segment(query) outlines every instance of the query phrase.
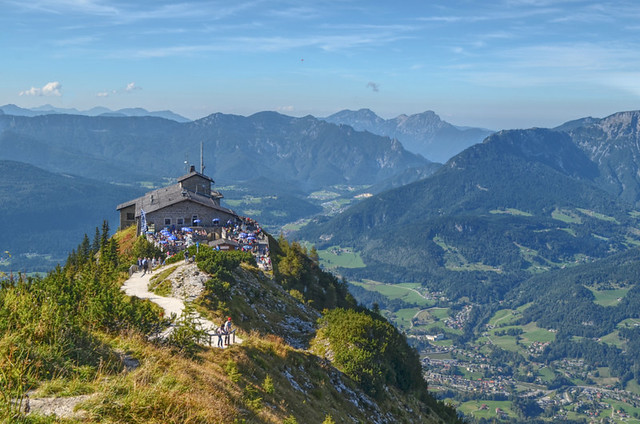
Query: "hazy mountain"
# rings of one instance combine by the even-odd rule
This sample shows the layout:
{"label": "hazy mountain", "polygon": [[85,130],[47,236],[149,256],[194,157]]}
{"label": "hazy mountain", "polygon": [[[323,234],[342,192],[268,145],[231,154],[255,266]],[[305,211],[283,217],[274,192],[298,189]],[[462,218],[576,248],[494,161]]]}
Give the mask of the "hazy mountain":
{"label": "hazy mountain", "polygon": [[96,116],[102,115],[113,116],[147,116],[158,117],[171,120],[178,122],[190,122],[191,120],[173,112],[168,110],[162,111],[156,111],[150,112],[142,108],[127,108],[114,111],[104,107],[95,107],[91,109],[83,111],[73,108],[58,108],[48,104],[32,108],[21,108],[13,104],[10,104],[0,107],[0,111],[8,115],[21,116],[28,116],[30,117],[51,114],[68,114],[73,115]]}
{"label": "hazy mountain", "polygon": [[6,104],[8,105],[1,106],[0,109],[3,113],[3,114],[19,116],[36,116],[42,113],[28,109],[21,108],[13,104]]}
{"label": "hazy mountain", "polygon": [[95,226],[100,225],[104,219],[108,219],[113,230],[119,225],[114,209],[116,204],[139,196],[144,190],[129,187],[114,185],[67,174],[52,173],[25,163],[4,160],[0,160],[0,214],[4,221],[0,243],[0,252],[10,251],[12,258],[11,264],[1,266],[2,270],[24,271],[46,271],[65,259],[68,253],[85,233],[93,237]]}
{"label": "hazy mountain", "polygon": [[[371,278],[381,281],[419,281],[445,287],[453,293],[478,299],[497,298],[526,274],[573,264],[588,258],[601,258],[626,249],[640,239],[631,228],[637,224],[630,206],[597,186],[598,169],[565,133],[539,129],[500,132],[459,154],[433,175],[423,180],[377,195],[358,204],[328,221],[309,226],[301,235],[321,247],[336,245],[353,247],[360,251],[367,268],[343,271],[346,275]],[[485,282],[478,286],[478,279]]]}
{"label": "hazy mountain", "polygon": [[344,110],[323,119],[331,123],[348,125],[359,131],[365,131],[398,139],[407,150],[420,154],[433,161],[443,163],[466,148],[481,141],[493,131],[485,129],[458,127],[452,125],[442,120],[434,112],[430,111],[408,116],[403,114],[395,118],[386,120],[378,116],[369,109],[361,109],[357,111]]}
{"label": "hazy mountain", "polygon": [[395,140],[330,124],[312,117],[294,118],[271,112],[264,112],[247,117],[217,114],[192,122],[181,124],[170,120],[148,117],[111,118],[102,116],[90,117],[75,115],[45,115],[32,118],[6,115],[0,117],[0,145],[2,157],[29,162],[56,172],[68,172],[109,181],[130,182],[144,180],[146,175],[154,175],[153,181],[161,182],[165,178],[174,178],[184,173],[184,161],[188,157],[191,163],[197,162],[200,154],[200,142],[204,143],[204,159],[208,174],[228,182],[250,180],[262,177],[308,190],[321,189],[333,184],[372,185],[399,174],[410,168],[434,167],[432,163],[407,151]]}

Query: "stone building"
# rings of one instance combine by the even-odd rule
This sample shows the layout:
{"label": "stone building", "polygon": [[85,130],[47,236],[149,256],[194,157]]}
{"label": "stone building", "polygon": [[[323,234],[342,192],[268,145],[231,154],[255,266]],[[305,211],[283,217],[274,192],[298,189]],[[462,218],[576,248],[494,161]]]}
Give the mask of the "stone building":
{"label": "stone building", "polygon": [[210,227],[219,222],[223,224],[238,217],[236,213],[220,205],[220,200],[223,196],[217,191],[212,190],[211,186],[214,182],[211,178],[196,171],[194,166],[191,166],[190,172],[179,178],[177,184],[151,191],[140,197],[118,205],[116,209],[120,212],[120,228],[125,228],[133,225],[137,225],[139,235],[143,230],[142,226],[144,222],[149,229],[158,230],[162,228],[179,228],[186,226]]}

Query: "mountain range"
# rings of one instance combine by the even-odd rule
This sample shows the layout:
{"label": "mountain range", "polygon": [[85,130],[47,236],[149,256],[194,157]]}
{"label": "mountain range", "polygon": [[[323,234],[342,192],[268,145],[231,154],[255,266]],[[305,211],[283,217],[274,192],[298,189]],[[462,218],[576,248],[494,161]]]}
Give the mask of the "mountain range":
{"label": "mountain range", "polygon": [[[478,422],[485,422],[481,405],[496,400],[508,400],[499,407],[508,411],[510,422],[555,422],[565,418],[578,421],[588,416],[606,415],[615,401],[626,411],[636,405],[640,372],[636,365],[640,360],[640,282],[640,212],[638,200],[638,111],[616,113],[603,119],[587,118],[569,122],[555,129],[501,130],[452,158],[440,169],[427,178],[373,196],[332,217],[319,217],[298,232],[299,238],[315,246],[326,265],[352,283],[354,296],[361,302],[380,310],[408,333],[429,365],[428,375],[450,401]],[[589,411],[579,409],[596,392],[602,402]],[[609,397],[609,389],[615,389],[617,396]],[[452,360],[442,361],[443,355],[451,355]]]}
{"label": "mountain range", "polygon": [[105,107],[94,107],[88,110],[79,110],[75,108],[58,108],[48,104],[32,108],[22,108],[12,104],[8,104],[0,107],[0,114],[4,114],[18,116],[29,116],[29,117],[53,114],[62,114],[92,116],[111,116],[118,117],[147,116],[158,117],[171,120],[178,122],[190,122],[191,120],[173,112],[168,110],[162,111],[155,111],[151,112],[141,108],[125,108],[114,111]]}
{"label": "mountain range", "polygon": [[[102,213],[97,222],[105,218],[115,221],[114,205],[137,195],[124,195],[165,185],[186,172],[184,163],[199,158],[201,142],[204,153],[205,173],[214,177],[218,184],[224,186],[227,205],[244,215],[253,216],[266,226],[282,225],[322,212],[321,202],[307,198],[315,191],[321,191],[336,186],[353,200],[354,190],[382,190],[427,176],[440,166],[405,150],[396,140],[331,124],[311,117],[293,118],[271,112],[264,112],[249,117],[215,114],[194,122],[181,123],[157,117],[125,117],[49,114],[30,117],[0,114],[0,160],[13,161],[12,175],[19,179],[24,175],[42,177],[45,181],[64,180],[64,175],[73,175],[93,184],[95,193],[120,192],[122,197],[105,196],[99,203]],[[5,238],[6,248],[16,255],[29,253],[30,247],[21,241],[32,240],[40,234],[27,225],[22,228],[22,240],[15,234]],[[50,191],[41,204],[63,209],[71,204],[58,201],[66,195],[68,187],[50,184]],[[48,241],[40,244],[43,250],[64,251],[71,249],[70,238],[65,248],[48,236]],[[48,209],[44,207],[31,210],[33,221],[47,221]],[[18,216],[23,212],[19,203],[9,203],[5,213]],[[0,196],[13,196],[10,184]],[[87,220],[95,219],[95,214],[86,213]],[[77,232],[84,227],[78,222]],[[21,171],[18,162],[25,165]]]}
{"label": "mountain range", "polygon": [[317,190],[336,184],[364,185],[378,183],[410,168],[425,168],[436,169],[437,165],[407,151],[395,140],[330,124],[312,117],[294,118],[271,112],[264,112],[247,117],[219,114],[215,114],[193,122],[183,123],[152,117],[90,117],[75,115],[48,115],[29,117],[6,115],[0,116],[0,146],[3,158],[27,162],[54,172],[67,172],[95,179],[125,183],[144,181],[163,182],[165,178],[174,178],[184,171],[184,162],[189,156],[193,160],[200,157],[200,144],[204,144],[204,160],[208,174],[217,179],[232,183],[259,178],[267,178],[307,190]]}
{"label": "mountain range", "polygon": [[67,174],[52,173],[25,163],[5,160],[0,160],[0,214],[5,222],[0,240],[0,251],[10,253],[12,257],[10,264],[0,264],[2,270],[46,272],[65,259],[74,244],[73,240],[81,239],[84,233],[93,236],[94,228],[105,220],[110,223],[111,228],[117,228],[118,223],[117,216],[113,213],[114,205],[138,196],[145,191],[140,188],[116,185]]}
{"label": "mountain range", "polygon": [[443,163],[473,144],[479,143],[494,131],[480,128],[457,127],[440,119],[438,115],[431,111],[410,115],[403,114],[391,119],[383,119],[368,109],[361,109],[357,111],[343,110],[323,119],[329,122],[337,124],[348,125],[359,131],[368,131],[372,133],[398,139],[408,151],[420,154],[433,161]]}
{"label": "mountain range", "polygon": [[[322,248],[334,245],[353,247],[361,253],[367,268],[340,271],[349,276],[398,282],[409,281],[429,281],[440,285],[446,282],[457,295],[496,297],[504,295],[505,287],[531,273],[557,268],[585,260],[591,261],[640,244],[638,215],[633,206],[598,185],[602,172],[566,133],[543,129],[501,131],[453,158],[431,177],[373,196],[326,221],[320,220],[303,230],[301,236]],[[475,284],[478,279],[486,282],[482,287]]]}
{"label": "mountain range", "polygon": [[[41,231],[80,219],[68,211],[90,215],[81,208],[110,192],[111,211],[120,195],[132,199],[141,188],[133,183],[161,184],[181,174],[184,154],[197,159],[202,141],[208,173],[237,197],[228,199],[257,209],[259,204],[290,209],[287,219],[312,218],[312,222],[298,230],[297,237],[316,246],[321,255],[332,249],[360,257],[362,265],[335,267],[336,272],[354,282],[414,283],[409,287],[433,297],[420,297],[421,309],[406,308],[411,331],[422,319],[435,322],[422,335],[444,332],[456,349],[471,344],[475,354],[494,360],[497,375],[517,374],[521,382],[545,377],[549,384],[586,386],[587,378],[570,381],[566,366],[551,363],[569,358],[583,362],[590,371],[603,369],[624,390],[632,379],[639,385],[640,331],[632,326],[640,321],[638,272],[640,268],[640,141],[638,136],[640,111],[630,111],[603,118],[584,118],[550,129],[503,130],[459,152],[442,166],[404,149],[400,139],[376,135],[345,124],[337,125],[311,117],[294,118],[267,111],[247,117],[217,114],[193,122],[181,123],[159,118],[58,115],[27,117],[0,115],[0,149],[2,156],[23,162],[3,162],[3,175],[11,175],[1,187],[3,214],[18,225],[6,230],[7,239],[33,244],[39,234],[27,233],[25,229]],[[339,205],[349,197],[361,199],[327,213],[327,198]],[[521,342],[522,330],[543,334],[546,339]],[[506,347],[495,342],[513,336],[514,343]],[[47,221],[47,215],[60,217],[60,221]],[[25,163],[34,163],[48,171],[36,169]],[[63,234],[53,234],[52,239],[63,240]],[[28,215],[37,209],[45,216]],[[480,377],[491,375],[486,367]],[[455,328],[444,321],[457,321]],[[19,221],[23,212],[28,221]],[[547,376],[537,369],[544,366]]]}

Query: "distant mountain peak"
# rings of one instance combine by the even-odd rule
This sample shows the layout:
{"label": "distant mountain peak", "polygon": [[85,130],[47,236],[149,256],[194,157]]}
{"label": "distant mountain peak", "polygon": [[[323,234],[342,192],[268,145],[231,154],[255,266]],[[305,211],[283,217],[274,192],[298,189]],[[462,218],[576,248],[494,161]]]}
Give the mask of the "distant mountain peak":
{"label": "distant mountain peak", "polygon": [[480,142],[493,131],[476,128],[468,128],[460,129],[442,120],[434,111],[428,110],[421,113],[410,115],[402,114],[392,119],[385,120],[368,109],[361,109],[357,111],[343,110],[323,119],[328,122],[336,124],[348,125],[358,131],[368,131],[372,133],[398,139],[406,149],[434,161],[445,162],[453,156],[472,145]]}

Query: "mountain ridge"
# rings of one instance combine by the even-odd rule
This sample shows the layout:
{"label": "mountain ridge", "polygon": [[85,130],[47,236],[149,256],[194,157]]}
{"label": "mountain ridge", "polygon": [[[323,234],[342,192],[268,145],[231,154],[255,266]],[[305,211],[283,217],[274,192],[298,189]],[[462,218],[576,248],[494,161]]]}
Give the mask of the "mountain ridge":
{"label": "mountain ridge", "polygon": [[171,120],[182,123],[187,122],[191,122],[191,120],[169,110],[157,111],[148,111],[143,108],[126,108],[115,110],[115,111],[105,107],[97,106],[87,110],[81,110],[74,108],[58,108],[48,104],[32,108],[23,108],[19,107],[14,104],[8,104],[0,107],[0,111],[8,115],[25,116],[31,117],[49,114],[65,114],[91,116],[109,115],[114,116],[149,116],[158,117]]}
{"label": "mountain ridge", "polygon": [[472,145],[480,142],[493,131],[477,128],[459,128],[444,121],[433,111],[428,111],[411,115],[402,114],[390,119],[383,119],[369,109],[361,109],[357,111],[343,110],[322,119],[332,123],[348,125],[357,130],[365,131],[398,139],[408,150],[421,155],[433,161],[443,163],[459,152]]}
{"label": "mountain ridge", "polygon": [[[199,158],[200,143],[204,142],[204,159],[214,178],[226,177],[227,182],[264,177],[282,181],[297,181],[301,186],[314,189],[334,184],[363,184],[379,182],[410,167],[433,167],[431,162],[405,150],[397,142],[387,138],[339,127],[311,117],[295,118],[273,112],[264,112],[247,117],[221,114],[213,114],[199,120],[182,124],[154,117],[135,117],[119,118],[70,115],[46,115],[34,117],[22,117],[7,115],[0,117],[0,140],[3,150],[3,157],[37,164],[42,167],[53,161],[71,167],[66,171],[89,176],[93,171],[82,163],[86,160],[107,160],[119,167],[142,168],[146,174],[157,174],[157,180],[174,177],[178,169],[183,167],[183,158],[172,153],[173,163],[166,160],[167,152],[179,152]],[[27,153],[26,148],[35,142],[62,149],[61,154],[78,154],[81,160],[69,161],[50,153],[45,159],[32,150]],[[131,181],[131,176],[123,172],[98,177],[123,182]],[[326,159],[322,163],[314,159],[320,155]],[[20,138],[30,141],[15,143]]]}

